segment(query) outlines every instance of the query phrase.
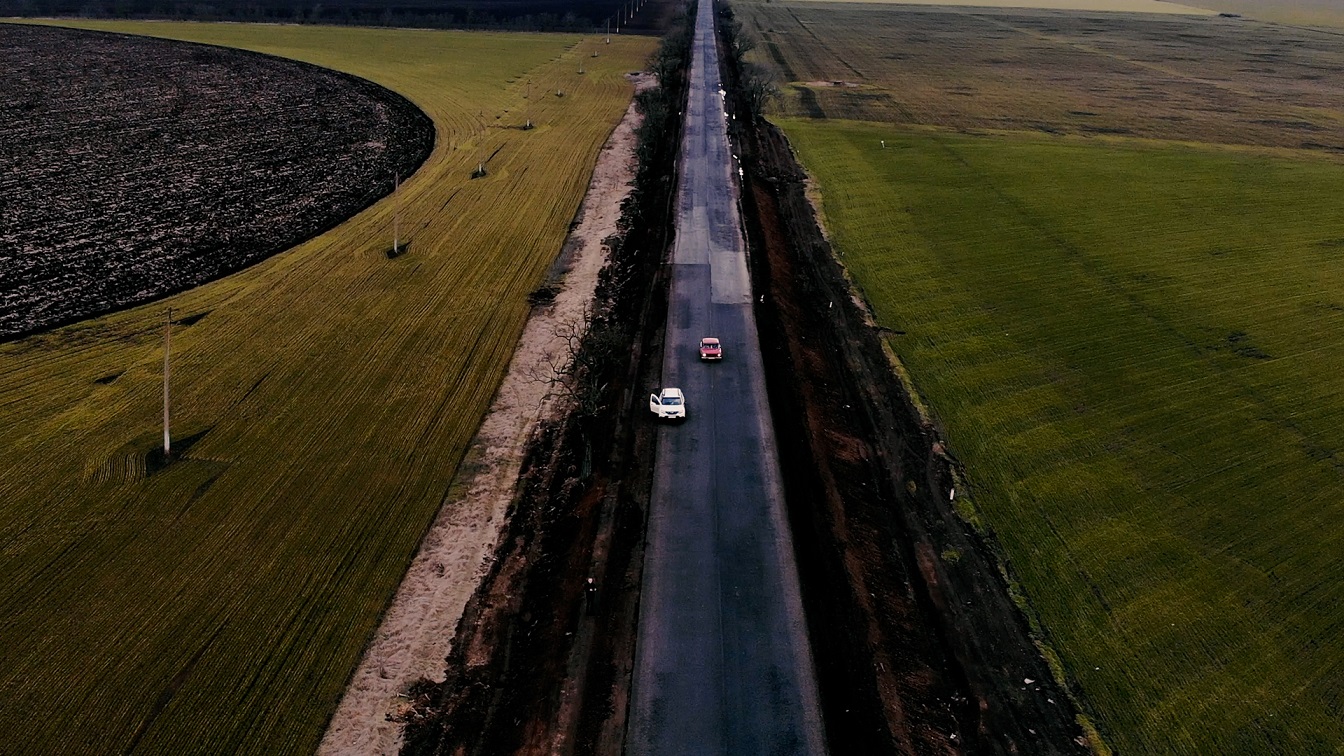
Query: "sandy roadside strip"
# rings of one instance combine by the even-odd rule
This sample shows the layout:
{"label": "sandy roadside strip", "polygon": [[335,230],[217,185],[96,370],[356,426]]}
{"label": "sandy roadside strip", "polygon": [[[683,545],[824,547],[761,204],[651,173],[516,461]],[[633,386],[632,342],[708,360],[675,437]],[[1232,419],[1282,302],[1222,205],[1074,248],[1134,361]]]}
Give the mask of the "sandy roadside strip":
{"label": "sandy roadside strip", "polygon": [[[558,326],[580,322],[593,296],[599,273],[607,258],[603,240],[613,235],[635,171],[635,131],[641,119],[632,103],[599,155],[581,210],[581,220],[567,243],[574,255],[552,306],[536,309],[526,326],[507,373],[457,475],[453,490],[466,492],[445,502],[424,540],[331,720],[317,753],[321,756],[388,755],[397,753],[402,745],[401,726],[388,720],[403,700],[400,695],[419,677],[442,681],[447,653],[464,607],[486,571],[518,478],[524,445],[538,420],[560,409],[548,394],[549,386],[535,377],[548,374],[553,360],[564,355],[565,341],[555,335]],[[650,76],[631,76],[639,90],[654,85]]]}

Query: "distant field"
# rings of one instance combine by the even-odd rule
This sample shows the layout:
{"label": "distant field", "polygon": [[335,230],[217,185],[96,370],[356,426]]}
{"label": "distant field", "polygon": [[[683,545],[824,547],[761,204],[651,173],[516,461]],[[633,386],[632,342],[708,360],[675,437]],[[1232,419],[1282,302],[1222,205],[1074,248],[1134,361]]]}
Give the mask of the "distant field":
{"label": "distant field", "polygon": [[985,8],[1063,10],[1090,12],[1120,12],[1154,14],[1208,15],[1220,13],[1233,13],[1242,15],[1249,19],[1281,23],[1338,27],[1344,26],[1344,5],[1337,0],[1189,0],[1183,4],[1163,0],[810,0],[816,3],[868,3],[915,6],[940,6],[944,8]]}
{"label": "distant field", "polygon": [[1344,27],[1344,5],[1337,0],[1193,0],[1192,4],[1220,12],[1242,13],[1247,18],[1280,23]]}
{"label": "distant field", "polygon": [[1344,583],[1344,343],[1334,337],[1344,322],[1344,38],[1235,20],[1004,11],[958,11],[778,2],[733,5],[764,42],[753,54],[784,83],[774,114],[818,183],[834,245],[886,328],[907,334],[889,338],[966,466],[975,500],[1106,740],[1124,754],[1335,754],[1344,749]]}
{"label": "distant field", "polygon": [[734,5],[738,13],[758,31],[762,43],[753,54],[775,71],[783,97],[775,106],[781,114],[973,129],[1150,138],[1344,151],[1344,36],[1280,28],[1230,19],[993,10],[952,12],[900,6],[771,2]]}
{"label": "distant field", "polygon": [[1208,15],[1216,11],[1159,0],[813,0],[820,3],[831,2],[860,2],[920,6],[1014,8],[1027,8],[1063,10],[1173,14]]}
{"label": "distant field", "polygon": [[[646,38],[601,38],[281,26],[108,23],[82,26],[140,32],[271,52],[367,77],[407,96],[433,118],[439,134],[435,152],[395,199],[410,252],[388,260],[395,203],[390,197],[329,233],[228,278],[161,302],[0,346],[0,504],[0,750],[22,753],[310,753],[388,599],[435,512],[511,354],[528,311],[526,294],[542,280],[567,231],[601,144],[627,107],[632,89],[622,74],[640,68],[654,41]],[[174,310],[174,445],[186,458],[157,469],[162,323],[166,306]],[[485,159],[490,175],[471,181],[470,171]],[[521,131],[525,109],[539,128]]]}

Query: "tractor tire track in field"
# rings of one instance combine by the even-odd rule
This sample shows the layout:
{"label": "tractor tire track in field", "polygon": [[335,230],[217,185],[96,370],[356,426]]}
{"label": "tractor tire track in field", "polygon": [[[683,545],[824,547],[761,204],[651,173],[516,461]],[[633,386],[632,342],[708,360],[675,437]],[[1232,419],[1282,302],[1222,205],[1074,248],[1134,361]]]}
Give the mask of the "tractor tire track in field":
{"label": "tractor tire track in field", "polygon": [[393,190],[394,176],[408,177],[428,157],[436,139],[430,119],[403,97],[363,79],[293,61],[237,50],[147,38],[49,27],[0,24],[0,234],[0,342],[159,298],[234,272],[329,229]]}
{"label": "tractor tire track in field", "polygon": [[792,8],[788,8],[788,13],[798,26],[810,36],[819,47],[850,71],[856,77],[862,80],[866,78],[865,74],[859,70],[843,57],[812,30],[809,24],[803,21]]}

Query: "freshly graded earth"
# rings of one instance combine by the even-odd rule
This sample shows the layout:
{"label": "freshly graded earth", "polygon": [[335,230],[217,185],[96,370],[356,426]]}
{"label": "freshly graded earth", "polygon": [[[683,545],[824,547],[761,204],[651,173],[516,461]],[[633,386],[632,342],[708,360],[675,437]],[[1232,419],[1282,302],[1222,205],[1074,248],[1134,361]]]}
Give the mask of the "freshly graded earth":
{"label": "freshly graded earth", "polygon": [[155,39],[56,28],[0,24],[0,239],[0,341],[182,291],[247,266],[335,225],[392,190],[395,175],[407,176],[424,161],[435,143],[431,120],[401,96],[363,79],[292,61],[241,51]]}

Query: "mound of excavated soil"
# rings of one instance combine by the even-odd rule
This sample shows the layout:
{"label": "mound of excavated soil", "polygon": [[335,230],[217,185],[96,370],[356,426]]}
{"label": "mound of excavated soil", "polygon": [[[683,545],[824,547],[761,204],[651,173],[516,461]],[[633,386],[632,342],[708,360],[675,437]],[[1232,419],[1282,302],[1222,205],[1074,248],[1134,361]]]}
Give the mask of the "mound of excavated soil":
{"label": "mound of excavated soil", "polygon": [[0,24],[0,267],[0,341],[161,297],[233,272],[324,231],[391,191],[395,174],[408,175],[426,159],[435,142],[432,121],[404,98],[368,81],[301,63],[240,51],[163,40],[53,28]]}

